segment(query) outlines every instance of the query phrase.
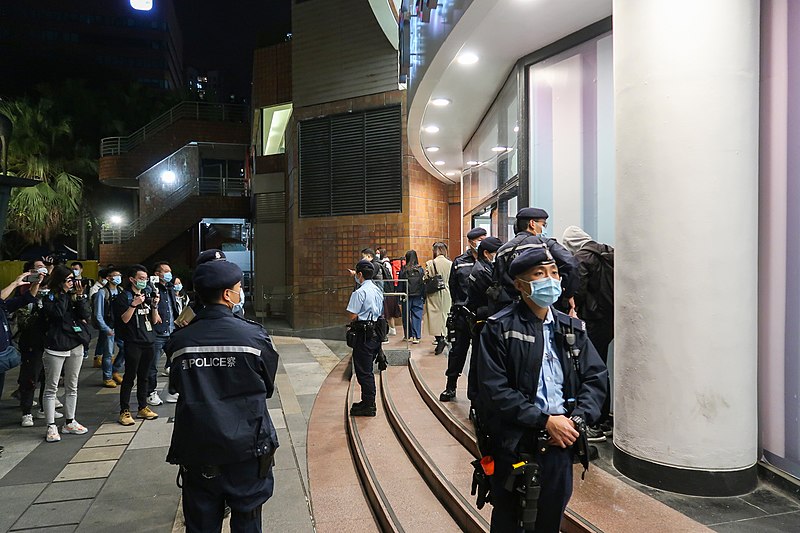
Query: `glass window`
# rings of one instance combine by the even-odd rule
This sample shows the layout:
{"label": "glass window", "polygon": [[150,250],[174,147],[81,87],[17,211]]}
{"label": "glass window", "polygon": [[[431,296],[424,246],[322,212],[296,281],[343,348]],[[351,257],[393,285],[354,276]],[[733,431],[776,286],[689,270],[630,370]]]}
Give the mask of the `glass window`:
{"label": "glass window", "polygon": [[258,155],[272,155],[285,153],[285,130],[292,113],[292,103],[267,107],[260,109],[260,124],[261,138],[258,144]]}

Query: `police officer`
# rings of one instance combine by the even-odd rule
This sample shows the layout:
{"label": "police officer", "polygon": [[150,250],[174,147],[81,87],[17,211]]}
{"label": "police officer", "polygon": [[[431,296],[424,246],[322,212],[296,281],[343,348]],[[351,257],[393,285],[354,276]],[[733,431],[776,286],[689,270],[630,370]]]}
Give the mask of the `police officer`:
{"label": "police officer", "polygon": [[258,324],[233,315],[232,310],[239,301],[243,273],[236,264],[212,257],[197,265],[193,276],[194,286],[205,305],[188,325],[175,331],[164,349],[172,361],[169,379],[171,392],[179,393],[175,414],[173,433],[167,461],[181,466],[178,480],[182,480],[183,508],[187,532],[220,531],[226,503],[231,509],[231,532],[261,532],[261,506],[273,493],[272,458],[278,445],[276,433],[268,412],[266,400],[273,394],[278,355],[266,331]]}
{"label": "police officer", "polygon": [[491,500],[494,507],[491,520],[491,531],[502,532],[523,531],[520,521],[520,496],[512,490],[524,476],[515,476],[521,461],[530,458],[529,465],[539,468],[540,492],[533,530],[539,533],[558,532],[562,516],[572,492],[573,445],[580,436],[578,429],[598,420],[607,389],[607,369],[587,337],[582,322],[554,309],[552,305],[561,294],[561,282],[556,262],[545,245],[524,250],[511,264],[508,273],[523,299],[489,318],[481,334],[477,366],[480,417],[491,439],[490,452],[496,465],[491,480]]}
{"label": "police officer", "polygon": [[467,293],[471,271],[477,259],[477,251],[479,242],[486,238],[487,232],[482,228],[473,228],[467,233],[468,247],[464,253],[455,258],[451,267],[448,285],[452,301],[449,320],[453,321],[454,338],[448,354],[448,363],[446,373],[447,380],[445,389],[440,395],[440,401],[446,402],[455,400],[457,381],[463,371],[471,340],[471,330],[467,315],[463,310],[467,300]]}
{"label": "police officer", "polygon": [[569,251],[554,239],[546,237],[546,231],[548,214],[544,209],[527,207],[518,211],[515,222],[516,235],[499,249],[495,259],[494,276],[494,283],[504,290],[498,290],[490,300],[490,313],[494,314],[519,297],[519,293],[515,287],[513,278],[509,274],[509,267],[515,257],[527,249],[536,247],[542,243],[546,244],[555,260],[561,276],[563,293],[562,297],[574,310],[574,304],[571,300],[579,284],[578,269],[578,263]]}
{"label": "police officer", "polygon": [[375,273],[375,267],[369,259],[362,259],[356,265],[354,279],[358,287],[351,295],[347,308],[352,328],[355,333],[352,358],[357,380],[361,389],[361,401],[353,403],[350,410],[350,416],[376,416],[376,390],[373,367],[373,363],[377,357],[383,338],[383,332],[378,333],[377,322],[383,312],[383,291],[376,284],[371,281]]}
{"label": "police officer", "polygon": [[[472,269],[469,277],[468,296],[465,306],[471,313],[471,327],[472,353],[477,355],[479,347],[479,335],[489,315],[487,289],[492,285],[493,267],[493,261],[497,251],[503,243],[498,237],[488,237],[480,241],[477,252],[478,258]],[[473,403],[477,401],[476,365],[473,360],[470,365],[468,376],[468,389],[467,396]]]}

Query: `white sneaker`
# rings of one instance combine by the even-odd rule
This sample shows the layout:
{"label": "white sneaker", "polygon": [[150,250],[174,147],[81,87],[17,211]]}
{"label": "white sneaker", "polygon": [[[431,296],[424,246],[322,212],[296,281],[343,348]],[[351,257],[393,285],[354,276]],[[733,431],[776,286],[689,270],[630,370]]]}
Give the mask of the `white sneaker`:
{"label": "white sneaker", "polygon": [[49,442],[57,442],[61,440],[61,438],[56,425],[52,424],[47,426],[46,441]]}
{"label": "white sneaker", "polygon": [[[40,410],[35,412],[35,418],[38,419],[45,419],[46,417],[45,413],[42,411],[44,410]],[[56,411],[55,414],[54,418],[56,419],[63,418],[63,414]]]}
{"label": "white sneaker", "polygon": [[63,403],[57,398],[55,400],[55,408],[58,409],[63,407]]}
{"label": "white sneaker", "polygon": [[396,328],[390,327],[389,330],[389,335],[397,335],[397,331]]}
{"label": "white sneaker", "polygon": [[159,374],[164,377],[168,377],[170,372],[170,367],[167,367]]}
{"label": "white sneaker", "polygon": [[162,393],[164,397],[164,401],[167,403],[177,403],[179,395],[178,393],[173,394],[166,390]]}
{"label": "white sneaker", "polygon": [[26,415],[22,415],[21,426],[24,427],[31,427],[34,425],[33,418],[32,414],[24,414]]}
{"label": "white sneaker", "polygon": [[80,435],[84,434],[88,432],[87,428],[83,426],[74,419],[70,424],[65,424],[62,428],[62,434],[73,434]]}
{"label": "white sneaker", "polygon": [[156,406],[163,404],[162,400],[159,396],[157,392],[158,391],[153,391],[147,398],[147,402],[149,405]]}

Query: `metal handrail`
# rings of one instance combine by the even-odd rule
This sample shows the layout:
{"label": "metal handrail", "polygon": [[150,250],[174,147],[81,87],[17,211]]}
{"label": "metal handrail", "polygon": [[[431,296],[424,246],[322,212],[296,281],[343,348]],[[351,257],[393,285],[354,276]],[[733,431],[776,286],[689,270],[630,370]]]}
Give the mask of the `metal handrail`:
{"label": "metal handrail", "polygon": [[244,105],[234,104],[219,104],[203,102],[193,102],[185,101],[176,105],[141,128],[127,136],[101,138],[100,145],[100,156],[118,155],[129,151],[143,142],[148,138],[180,119],[190,119],[206,121],[243,122],[247,121],[248,107]]}

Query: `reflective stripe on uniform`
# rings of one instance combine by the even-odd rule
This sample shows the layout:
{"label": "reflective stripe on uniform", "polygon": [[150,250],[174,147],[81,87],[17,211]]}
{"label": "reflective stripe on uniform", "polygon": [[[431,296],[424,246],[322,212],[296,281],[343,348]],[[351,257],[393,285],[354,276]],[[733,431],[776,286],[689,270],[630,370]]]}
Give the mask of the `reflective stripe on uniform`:
{"label": "reflective stripe on uniform", "polygon": [[507,339],[512,338],[520,340],[524,342],[535,343],[535,338],[533,335],[529,335],[516,331],[507,331],[503,333],[503,337],[507,340]]}
{"label": "reflective stripe on uniform", "polygon": [[178,350],[173,353],[173,357],[177,357],[187,353],[249,353],[258,356],[262,355],[260,349],[248,346],[192,346],[190,347],[186,347]]}

